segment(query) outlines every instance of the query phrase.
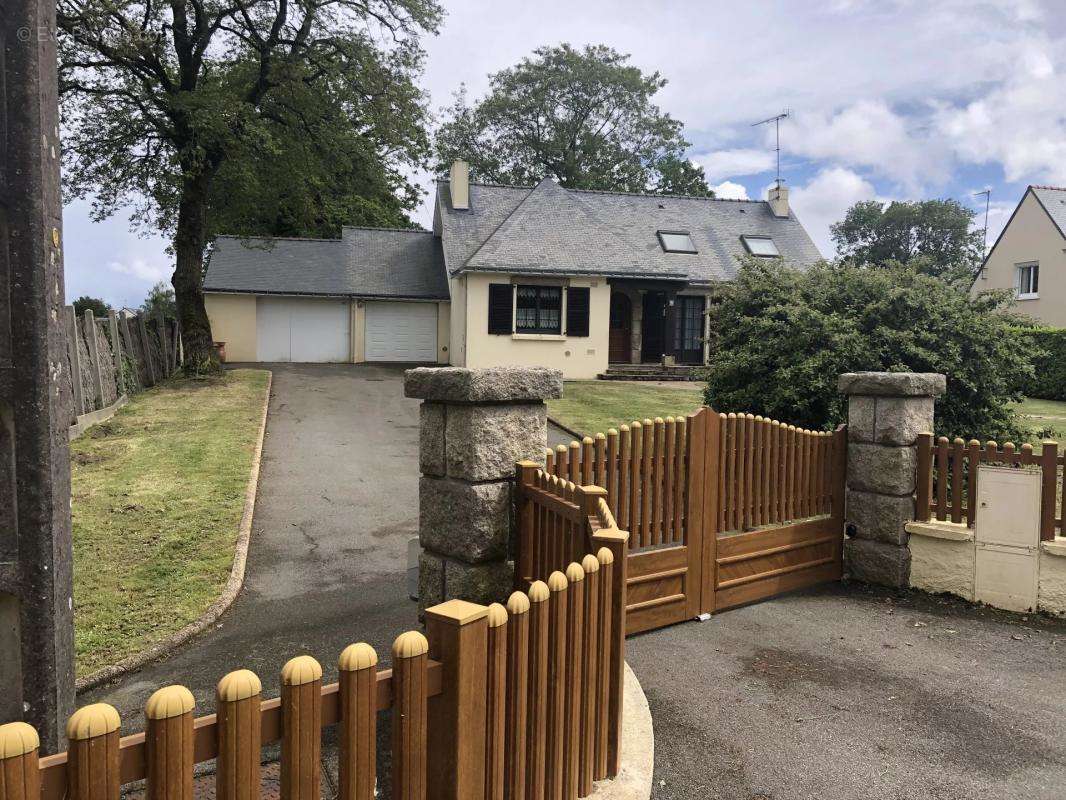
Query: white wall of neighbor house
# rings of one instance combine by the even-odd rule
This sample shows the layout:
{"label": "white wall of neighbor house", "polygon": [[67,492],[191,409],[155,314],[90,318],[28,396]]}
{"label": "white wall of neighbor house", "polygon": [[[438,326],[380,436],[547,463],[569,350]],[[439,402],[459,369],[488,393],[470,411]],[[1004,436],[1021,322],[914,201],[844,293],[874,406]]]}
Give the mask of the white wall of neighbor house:
{"label": "white wall of neighbor house", "polygon": [[1049,325],[1066,328],[1066,242],[1033,193],[1028,192],[987,260],[983,274],[976,279],[972,289],[974,293],[991,289],[1016,289],[1019,265],[1034,263],[1039,265],[1038,298],[1018,299],[1015,310]]}
{"label": "white wall of neighbor house", "polygon": [[[608,368],[610,287],[604,278],[539,278],[483,273],[467,273],[465,297],[466,336],[465,341],[465,367],[474,368],[503,365],[544,366],[562,370],[565,379],[593,379]],[[578,337],[562,335],[525,334],[496,335],[488,333],[489,284],[502,282],[516,284],[541,284],[590,288],[589,337]],[[563,320],[566,315],[564,290]]]}
{"label": "white wall of neighbor house", "polygon": [[205,304],[214,341],[225,342],[226,360],[232,362],[252,362],[257,360],[257,339],[256,296],[249,294],[236,294],[206,293]]}
{"label": "white wall of neighbor house", "polygon": [[443,365],[449,363],[450,340],[451,304],[448,302],[441,302],[437,304],[438,308],[437,329],[437,363]]}
{"label": "white wall of neighbor house", "polygon": [[447,363],[453,366],[462,367],[466,366],[466,344],[467,328],[466,309],[467,305],[466,294],[466,275],[449,279],[449,287],[451,298],[450,311],[449,358]]}

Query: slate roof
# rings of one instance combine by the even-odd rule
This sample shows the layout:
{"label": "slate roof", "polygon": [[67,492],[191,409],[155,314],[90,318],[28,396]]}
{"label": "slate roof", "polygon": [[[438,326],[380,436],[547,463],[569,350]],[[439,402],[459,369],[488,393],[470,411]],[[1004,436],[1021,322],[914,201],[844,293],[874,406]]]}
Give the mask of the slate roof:
{"label": "slate roof", "polygon": [[[789,218],[775,218],[767,202],[633,194],[564,189],[548,178],[535,187],[523,189],[471,183],[469,211],[452,209],[448,181],[438,182],[437,209],[447,270],[452,276],[467,270],[546,274],[599,274],[618,277],[681,279],[697,285],[734,279],[737,269],[737,257],[746,254],[741,235],[772,236],[785,260],[801,269],[823,258],[793,212]],[[664,253],[656,234],[657,230],[689,231],[699,252],[695,254]]]}
{"label": "slate roof", "polygon": [[1040,186],[1032,186],[1031,189],[1046,211],[1055,223],[1062,235],[1066,238],[1066,187]]}
{"label": "slate roof", "polygon": [[204,282],[204,290],[272,294],[408,298],[413,299],[448,299],[449,295],[440,241],[430,232],[404,229],[344,228],[341,239],[302,239],[218,236],[213,245]]}

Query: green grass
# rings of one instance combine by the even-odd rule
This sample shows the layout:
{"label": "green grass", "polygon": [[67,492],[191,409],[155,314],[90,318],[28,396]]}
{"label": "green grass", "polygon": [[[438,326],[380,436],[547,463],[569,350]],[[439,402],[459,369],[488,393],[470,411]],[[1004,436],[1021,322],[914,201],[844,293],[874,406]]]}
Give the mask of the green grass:
{"label": "green grass", "polygon": [[1029,441],[1036,445],[1042,440],[1048,438],[1054,439],[1060,443],[1060,450],[1066,442],[1066,402],[1034,399],[1028,399],[1014,407],[1022,417],[1025,427],[1029,430],[1030,436]]}
{"label": "green grass", "polygon": [[93,428],[71,444],[76,670],[81,676],[141,650],[195,620],[218,596],[229,575],[265,394],[268,373],[260,370],[236,370],[210,380],[176,380],[138,395],[112,419]]}
{"label": "green grass", "polygon": [[593,435],[632,421],[690,413],[702,405],[703,383],[689,382],[668,386],[649,385],[635,382],[588,381],[572,381],[564,383],[563,398],[548,402],[548,414],[563,425],[583,435]]}

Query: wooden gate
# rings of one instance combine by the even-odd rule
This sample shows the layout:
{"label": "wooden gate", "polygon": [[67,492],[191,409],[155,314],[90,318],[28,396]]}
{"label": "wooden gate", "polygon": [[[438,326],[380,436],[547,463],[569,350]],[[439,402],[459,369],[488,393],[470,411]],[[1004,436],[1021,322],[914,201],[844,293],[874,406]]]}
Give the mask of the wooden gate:
{"label": "wooden gate", "polygon": [[633,634],[841,577],[842,563],[846,430],[843,425],[832,433],[811,431],[749,414],[724,414],[705,408],[690,415],[631,423],[548,453],[545,472],[579,484],[605,487],[607,503],[619,529],[629,532],[627,632]]}

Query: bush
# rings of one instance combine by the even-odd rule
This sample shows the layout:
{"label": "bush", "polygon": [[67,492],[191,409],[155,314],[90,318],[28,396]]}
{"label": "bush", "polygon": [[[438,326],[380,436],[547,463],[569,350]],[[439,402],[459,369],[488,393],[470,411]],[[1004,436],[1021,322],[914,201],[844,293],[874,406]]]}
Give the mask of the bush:
{"label": "bush", "polygon": [[836,391],[839,373],[865,371],[939,372],[947,375],[947,394],[937,402],[935,430],[942,435],[1017,440],[1024,437],[1009,403],[1022,398],[1018,388],[1033,377],[1019,328],[1001,310],[1009,300],[1001,293],[972,298],[935,278],[895,263],[875,270],[843,264],[820,264],[803,273],[776,262],[750,260],[742,266],[735,282],[722,287],[720,297],[711,305],[712,357],[705,400],[717,409],[756,413],[817,429],[829,429],[846,420],[846,400]]}
{"label": "bush", "polygon": [[1066,328],[1040,328],[1022,328],[1023,346],[1032,359],[1033,375],[1022,384],[1021,393],[1028,397],[1050,400],[1066,401]]}

